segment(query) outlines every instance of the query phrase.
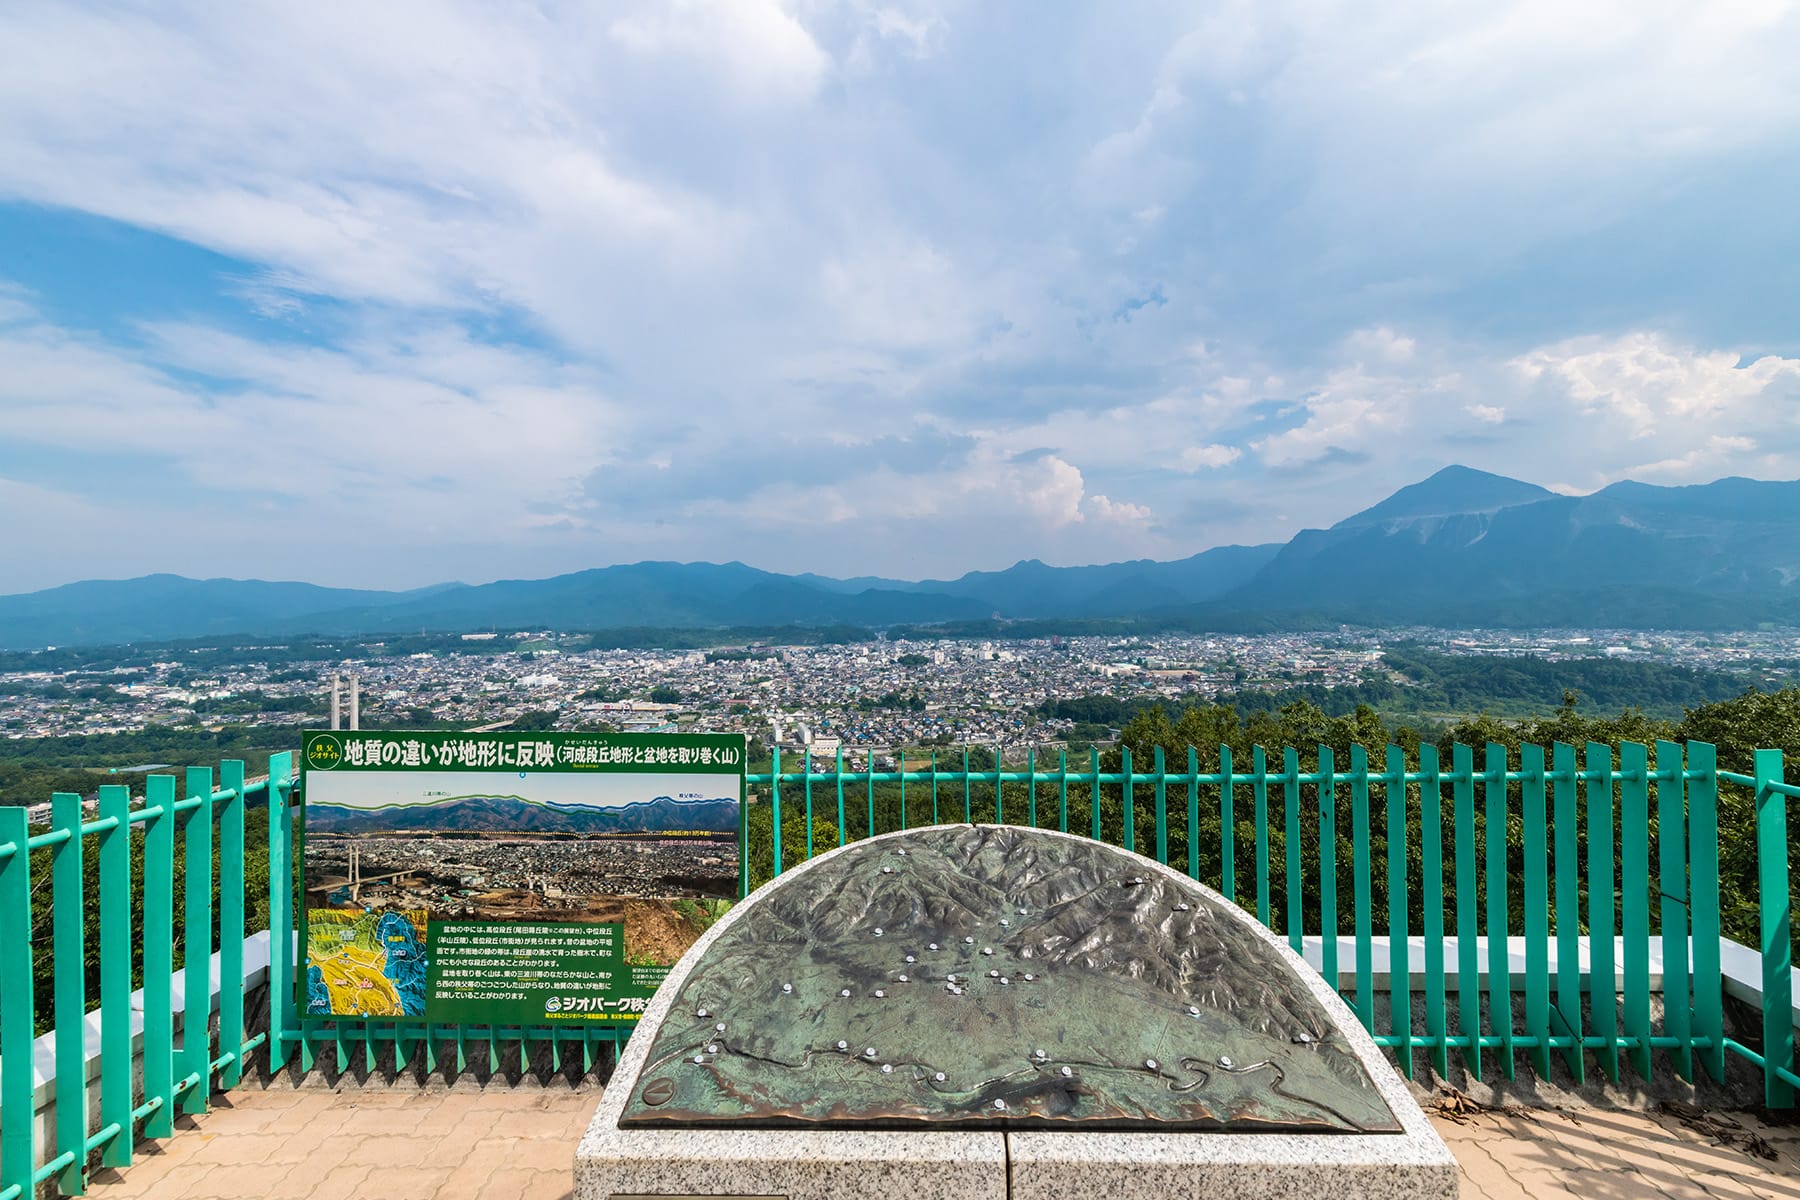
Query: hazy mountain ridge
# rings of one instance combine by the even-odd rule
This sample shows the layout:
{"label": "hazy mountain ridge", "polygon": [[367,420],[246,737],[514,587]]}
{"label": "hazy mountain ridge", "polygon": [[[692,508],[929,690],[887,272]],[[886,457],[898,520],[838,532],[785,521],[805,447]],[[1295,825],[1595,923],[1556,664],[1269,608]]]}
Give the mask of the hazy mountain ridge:
{"label": "hazy mountain ridge", "polygon": [[395,832],[443,832],[620,833],[689,830],[729,833],[738,829],[738,801],[734,798],[679,801],[668,796],[607,808],[536,802],[517,797],[482,796],[427,803],[369,809],[310,802],[305,806],[308,829],[315,832],[352,833]]}
{"label": "hazy mountain ridge", "polygon": [[1285,544],[1219,547],[1176,561],[1135,560],[1094,566],[1054,567],[1035,559],[946,581],[775,574],[742,564],[646,562],[585,570],[546,579],[441,585],[403,593],[326,588],[309,584],[152,576],[133,580],[84,582],[0,599],[0,649],[167,640],[222,635],[340,635],[526,628],[584,629],[855,625],[869,628],[985,621],[1150,620],[1172,628],[1237,628],[1249,617],[1274,626],[1327,623],[1715,628],[1800,622],[1800,483],[1733,479],[1670,488],[1624,480],[1587,496],[1562,496],[1530,483],[1451,466],[1326,529],[1304,529]]}

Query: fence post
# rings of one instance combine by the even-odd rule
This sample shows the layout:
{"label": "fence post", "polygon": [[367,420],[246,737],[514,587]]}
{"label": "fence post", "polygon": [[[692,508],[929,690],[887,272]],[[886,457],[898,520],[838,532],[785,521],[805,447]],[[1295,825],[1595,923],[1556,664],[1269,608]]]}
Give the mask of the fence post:
{"label": "fence post", "polygon": [[[1236,904],[1235,864],[1235,818],[1233,808],[1233,765],[1230,747],[1221,743],[1219,750],[1220,771],[1222,778],[1220,798],[1221,832],[1221,874],[1220,891],[1228,900]],[[1190,795],[1190,877],[1198,879],[1198,779],[1199,765],[1196,748],[1189,748]]]}
{"label": "fence post", "polygon": [[[1356,1009],[1363,1025],[1372,1035],[1375,1031],[1372,962],[1372,890],[1370,837],[1369,768],[1366,749],[1359,744],[1352,747],[1352,814],[1354,917],[1356,948],[1355,972],[1357,995]],[[1390,987],[1392,962],[1390,945]]]}
{"label": "fence post", "polygon": [[1527,743],[1521,747],[1522,788],[1523,910],[1526,961],[1524,1018],[1526,1034],[1538,1040],[1529,1055],[1540,1080],[1549,1078],[1551,1057],[1548,948],[1549,944],[1549,914],[1547,808],[1544,747]]}
{"label": "fence post", "polygon": [[1580,876],[1578,795],[1579,785],[1575,747],[1559,741],[1552,745],[1553,799],[1553,827],[1555,843],[1555,916],[1558,953],[1556,997],[1553,1011],[1562,1035],[1573,1040],[1564,1052],[1565,1063],[1577,1087],[1584,1083],[1586,1061],[1582,1044],[1581,985],[1579,942],[1581,926],[1579,880]]}
{"label": "fence post", "polygon": [[1301,877],[1301,848],[1299,806],[1299,763],[1297,749],[1291,745],[1283,748],[1285,819],[1285,868],[1284,889],[1286,904],[1287,935],[1291,948],[1298,954],[1303,953],[1303,893]]}
{"label": "fence post", "polygon": [[1486,744],[1484,768],[1484,866],[1488,944],[1489,1020],[1501,1042],[1502,1067],[1508,1080],[1515,1078],[1516,1070],[1509,961],[1508,848],[1508,752],[1504,746],[1491,742]]}
{"label": "fence post", "polygon": [[1321,971],[1332,990],[1340,990],[1338,951],[1335,788],[1336,782],[1334,755],[1330,747],[1318,746],[1317,751],[1317,782],[1320,901]]}
{"label": "fence post", "polygon": [[143,867],[142,934],[143,950],[143,1090],[145,1102],[157,1106],[146,1118],[145,1137],[168,1138],[174,1130],[172,981],[173,973],[173,853],[175,825],[176,780],[172,775],[155,775],[146,778],[146,807],[154,812],[146,821]]}
{"label": "fence post", "polygon": [[1399,1040],[1396,1051],[1408,1079],[1414,1078],[1416,1066],[1413,1044],[1409,943],[1408,898],[1409,857],[1407,839],[1407,797],[1405,752],[1391,743],[1386,750],[1387,777],[1383,786],[1387,810],[1385,851],[1387,858],[1390,953],[1390,999],[1393,1032]]}
{"label": "fence post", "polygon": [[1440,1079],[1450,1074],[1449,1030],[1444,1017],[1444,781],[1438,770],[1438,747],[1419,746],[1419,900],[1425,911],[1425,1030],[1432,1067]]}
{"label": "fence post", "polygon": [[245,765],[240,759],[222,762],[220,781],[223,794],[218,810],[220,878],[220,975],[219,1036],[221,1055],[232,1055],[221,1071],[220,1085],[225,1091],[238,1086],[243,1073],[244,1011],[243,973],[245,832]]}
{"label": "fence post", "polygon": [[71,793],[55,793],[52,798],[52,829],[67,836],[52,849],[51,881],[54,1050],[56,1084],[55,1155],[72,1154],[72,1160],[57,1173],[57,1187],[66,1194],[86,1194],[88,1094],[85,1055],[85,906],[82,834],[82,797]]}
{"label": "fence post", "polygon": [[1265,748],[1256,744],[1252,754],[1252,792],[1255,820],[1256,898],[1258,920],[1266,927],[1272,928],[1270,875],[1271,871],[1268,802],[1268,767]]}
{"label": "fence post", "polygon": [[1663,969],[1664,1031],[1679,1041],[1670,1051],[1680,1079],[1693,1081],[1692,1006],[1690,991],[1690,970],[1686,816],[1684,758],[1680,744],[1659,739],[1656,748],[1658,871]]}
{"label": "fence post", "polygon": [[838,846],[846,844],[847,836],[845,828],[846,820],[846,804],[843,762],[843,752],[841,742],[836,751],[836,776]]}
{"label": "fence post", "polygon": [[30,1198],[34,1170],[33,1053],[34,1021],[29,838],[26,810],[23,806],[0,806],[0,847],[6,852],[0,859],[0,978],[24,983],[0,988],[0,1111],[8,1118],[0,1124],[0,1192],[18,1188],[16,1195]]}
{"label": "fence post", "polygon": [[289,1039],[297,1041],[302,1049],[302,1071],[310,1068],[311,1047],[301,1030],[296,1037],[297,1014],[291,1023],[288,1017],[295,1009],[295,979],[291,969],[297,913],[293,910],[292,850],[289,800],[292,784],[292,753],[284,751],[269,758],[266,796],[269,825],[270,931],[269,958],[269,1064],[271,1074],[286,1065]]}
{"label": "fence post", "polygon": [[131,925],[130,792],[126,785],[108,784],[99,788],[98,809],[100,819],[113,823],[99,835],[100,998],[102,1019],[101,1076],[101,1126],[119,1129],[103,1146],[102,1166],[119,1169],[132,1163],[134,1138],[130,999],[133,950]]}
{"label": "fence post", "polygon": [[1477,888],[1477,865],[1474,823],[1474,770],[1472,748],[1458,742],[1453,749],[1454,844],[1459,984],[1458,1003],[1459,1032],[1469,1040],[1463,1055],[1471,1077],[1481,1076],[1481,993],[1477,939],[1480,900]]}
{"label": "fence post", "polygon": [[1159,863],[1166,865],[1168,860],[1166,770],[1164,751],[1161,745],[1154,747],[1153,768],[1155,773],[1154,796],[1156,858]]}
{"label": "fence post", "polygon": [[186,800],[197,805],[188,809],[182,827],[184,834],[184,1004],[182,1049],[183,1081],[194,1080],[182,1098],[181,1112],[191,1115],[205,1113],[209,1099],[211,1075],[210,1016],[210,964],[212,953],[212,798],[213,776],[211,768],[191,767],[186,774]]}
{"label": "fence post", "polygon": [[1687,748],[1690,783],[1689,789],[1688,852],[1691,874],[1689,893],[1693,940],[1694,1035],[1708,1044],[1698,1048],[1699,1062],[1715,1083],[1723,1080],[1724,1067],[1723,996],[1719,894],[1719,835],[1717,819],[1717,784],[1716,748],[1709,743],[1689,742]]}
{"label": "fence post", "polygon": [[1762,1028],[1766,1105],[1770,1108],[1790,1108],[1795,1106],[1795,1087],[1777,1075],[1778,1069],[1793,1070],[1795,1042],[1792,1013],[1791,885],[1787,839],[1787,794],[1775,786],[1784,783],[1783,752],[1777,749],[1755,751],[1758,887],[1762,972]]}
{"label": "fence post", "polygon": [[1136,852],[1135,840],[1132,757],[1129,745],[1121,747],[1122,761],[1122,831],[1121,844],[1125,850]]}
{"label": "fence post", "polygon": [[1614,777],[1612,749],[1590,740],[1585,748],[1589,884],[1590,969],[1589,974],[1590,1013],[1595,1034],[1606,1038],[1596,1052],[1601,1067],[1612,1083],[1619,1081],[1617,980],[1614,949],[1615,903]]}
{"label": "fence post", "polygon": [[782,823],[780,789],[781,777],[780,746],[772,746],[771,783],[772,870],[771,878],[778,877],[782,872]]}

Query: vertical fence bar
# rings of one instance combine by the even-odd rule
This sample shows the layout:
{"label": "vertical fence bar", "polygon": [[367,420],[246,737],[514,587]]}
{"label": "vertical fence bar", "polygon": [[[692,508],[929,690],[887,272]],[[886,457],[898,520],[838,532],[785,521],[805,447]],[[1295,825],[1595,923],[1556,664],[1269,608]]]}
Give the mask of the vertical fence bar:
{"label": "vertical fence bar", "polygon": [[1777,1075],[1777,1069],[1793,1070],[1795,1042],[1792,1013],[1791,885],[1787,838],[1787,795],[1773,786],[1784,782],[1783,751],[1758,749],[1754,756],[1760,944],[1762,967],[1762,1050],[1765,1061],[1765,1103],[1770,1109],[1794,1107],[1796,1089]]}
{"label": "vertical fence bar", "polygon": [[896,762],[900,785],[899,799],[900,819],[899,827],[903,831],[910,827],[907,807],[906,784],[906,771],[905,750],[904,746],[898,746],[896,750]]}
{"label": "vertical fence bar", "polygon": [[1528,744],[1521,747],[1521,775],[1524,926],[1526,964],[1524,1017],[1527,1036],[1538,1039],[1530,1054],[1533,1067],[1540,1079],[1548,1079],[1550,1070],[1549,969],[1549,911],[1547,801],[1544,747]]}
{"label": "vertical fence bar", "polygon": [[963,819],[965,823],[972,823],[972,806],[969,750],[966,746],[963,751],[963,773],[964,795],[963,803],[964,813]]}
{"label": "vertical fence bar", "polygon": [[244,1015],[243,959],[245,882],[245,765],[240,759],[222,762],[220,783],[225,796],[218,808],[220,879],[220,1049],[234,1056],[222,1069],[220,1087],[226,1091],[240,1084],[243,1069]]}
{"label": "vertical fence bar", "polygon": [[1509,930],[1507,845],[1508,839],[1508,753],[1505,747],[1489,741],[1486,746],[1484,769],[1484,830],[1486,913],[1488,944],[1488,974],[1489,1020],[1501,1040],[1502,1067],[1508,1080],[1515,1078],[1516,1060],[1513,1044],[1513,1024],[1508,947]]}
{"label": "vertical fence bar", "polygon": [[1702,1067],[1715,1082],[1723,1082],[1724,1062],[1723,991],[1720,938],[1719,849],[1716,749],[1711,743],[1689,742],[1687,748],[1689,782],[1688,799],[1688,853],[1691,871],[1690,900],[1693,928],[1693,981],[1694,1009],[1693,1032],[1697,1039],[1708,1042],[1698,1052]]}
{"label": "vertical fence bar", "polygon": [[1058,829],[1062,832],[1068,832],[1068,773],[1067,750],[1065,746],[1059,753]]}
{"label": "vertical fence bar", "polygon": [[304,1037],[294,1037],[298,1021],[295,1013],[293,932],[297,915],[292,908],[292,852],[289,801],[292,785],[292,752],[282,752],[269,758],[266,799],[268,804],[270,901],[269,1061],[271,1073],[287,1063],[289,1040],[297,1040],[302,1048],[303,1069],[310,1067],[311,1046]]}
{"label": "vertical fence bar", "polygon": [[1421,897],[1423,908],[1423,944],[1426,978],[1425,1001],[1425,1026],[1434,1070],[1440,1079],[1448,1076],[1448,1048],[1446,1042],[1446,985],[1444,967],[1444,872],[1442,852],[1442,798],[1438,748],[1423,744],[1419,749],[1421,784]]}
{"label": "vertical fence bar", "polygon": [[930,760],[931,787],[932,801],[932,821],[934,825],[940,823],[938,767],[936,761],[936,749],[931,751]]}
{"label": "vertical fence bar", "polygon": [[172,1027],[173,849],[174,842],[176,783],[174,776],[160,775],[146,777],[146,806],[158,811],[146,821],[143,868],[142,936],[143,950],[143,1088],[145,1103],[159,1103],[146,1119],[145,1136],[153,1139],[172,1136],[174,1115]]}
{"label": "vertical fence bar", "polygon": [[1678,1041],[1669,1051],[1681,1079],[1693,1081],[1692,1006],[1690,991],[1685,768],[1681,745],[1663,739],[1656,746],[1657,788],[1657,829],[1664,1014],[1664,1033]]}
{"label": "vertical fence bar", "polygon": [[1153,767],[1155,773],[1154,796],[1156,858],[1159,863],[1166,865],[1168,860],[1167,813],[1167,797],[1165,759],[1163,747],[1159,744],[1154,748]]}
{"label": "vertical fence bar", "polygon": [[33,1072],[34,999],[32,985],[30,854],[28,850],[29,827],[24,806],[0,806],[0,844],[13,852],[0,859],[0,978],[26,983],[0,987],[0,1109],[8,1118],[0,1124],[0,1189],[16,1187],[20,1196],[30,1199],[34,1169]]}
{"label": "vertical fence bar", "polygon": [[1352,834],[1353,852],[1354,922],[1356,942],[1356,1011],[1363,1025],[1371,1034],[1375,1032],[1372,957],[1372,893],[1369,812],[1369,772],[1366,748],[1355,744],[1351,749]]}
{"label": "vertical fence bar", "polygon": [[1037,811],[1037,782],[1035,766],[1035,747],[1028,749],[1028,825],[1034,829],[1038,826]]}
{"label": "vertical fence bar", "polygon": [[1005,824],[1003,805],[1002,778],[1003,762],[1003,745],[996,745],[993,750],[994,763],[993,778],[995,789],[995,817],[996,823]]}
{"label": "vertical fence bar", "polygon": [[1390,943],[1390,999],[1393,1035],[1398,1038],[1396,1053],[1408,1079],[1414,1078],[1416,1067],[1413,1045],[1408,906],[1408,876],[1407,801],[1405,753],[1399,746],[1389,745],[1386,749],[1387,772],[1384,786],[1388,891],[1388,928]]}
{"label": "vertical fence bar", "polygon": [[[1235,867],[1235,821],[1233,799],[1233,765],[1231,749],[1222,743],[1219,748],[1219,768],[1222,779],[1220,787],[1220,890],[1227,900],[1236,903]],[[1198,765],[1197,751],[1190,748],[1189,770],[1193,780],[1190,785],[1190,807],[1191,811],[1190,850],[1191,877],[1198,878]]]}
{"label": "vertical fence bar", "polygon": [[[1199,879],[1199,821],[1198,770],[1199,766],[1197,749],[1190,746],[1188,756],[1189,792],[1187,830],[1188,854],[1188,871],[1190,878]],[[1224,882],[1221,891],[1229,901],[1236,901],[1229,882]],[[1222,859],[1223,881],[1230,880],[1228,859]]]}
{"label": "vertical fence bar", "polygon": [[[70,793],[54,793],[52,798],[51,829],[68,835],[51,850],[51,880],[54,1053],[57,1098],[52,1154],[73,1153],[73,1160],[56,1174],[57,1187],[66,1194],[86,1194],[88,1096],[85,1054],[85,909],[81,796]],[[8,980],[7,986],[32,986],[28,975],[22,983]]]}
{"label": "vertical fence bar", "polygon": [[836,751],[836,764],[835,768],[837,799],[837,813],[838,845],[842,846],[847,842],[846,818],[845,775],[843,765],[843,750],[841,742]]}
{"label": "vertical fence bar", "polygon": [[867,810],[868,823],[866,836],[875,836],[877,832],[876,825],[874,786],[874,754],[872,746],[867,752],[865,757]]}
{"label": "vertical fence bar", "polygon": [[1553,1012],[1559,1034],[1573,1041],[1564,1051],[1565,1063],[1577,1087],[1585,1078],[1585,1057],[1581,1043],[1583,1028],[1581,1009],[1579,850],[1578,784],[1575,747],[1558,741],[1552,749],[1555,856],[1555,918],[1558,953],[1556,998]]}
{"label": "vertical fence bar", "polygon": [[1585,747],[1588,850],[1590,967],[1589,974],[1590,1015],[1595,1034],[1606,1039],[1595,1055],[1608,1078],[1618,1083],[1618,1029],[1614,943],[1615,911],[1614,868],[1614,782],[1612,749],[1590,740]]}
{"label": "vertical fence bar", "polygon": [[1628,1059],[1640,1078],[1649,1081],[1651,1067],[1649,964],[1649,772],[1647,747],[1642,743],[1626,742],[1620,746],[1620,809],[1621,813],[1620,870],[1624,973],[1623,991],[1624,1033],[1632,1042]]}
{"label": "vertical fence bar", "polygon": [[781,781],[781,748],[777,745],[772,747],[771,768],[771,796],[770,800],[772,849],[772,865],[771,878],[779,877],[783,869],[782,824],[780,785]]}
{"label": "vertical fence bar", "polygon": [[1259,922],[1272,929],[1271,896],[1270,830],[1268,808],[1268,771],[1265,747],[1255,745],[1252,754],[1252,791],[1254,814],[1255,837],[1257,914]]}
{"label": "vertical fence bar", "polygon": [[1336,780],[1333,751],[1320,745],[1317,749],[1318,781],[1320,911],[1321,971],[1328,984],[1335,990],[1339,989],[1338,952],[1335,790]]}
{"label": "vertical fence bar", "polygon": [[1300,823],[1299,818],[1299,764],[1297,748],[1290,746],[1283,749],[1286,853],[1284,888],[1286,903],[1287,935],[1291,947],[1297,954],[1303,951]]}
{"label": "vertical fence bar", "polygon": [[131,922],[130,792],[126,785],[109,784],[99,788],[98,816],[113,823],[98,836],[99,880],[100,988],[102,1030],[101,1059],[101,1126],[117,1125],[119,1132],[102,1147],[101,1165],[111,1168],[127,1167],[133,1159],[133,1086],[130,1001],[133,949]]}
{"label": "vertical fence bar", "polygon": [[813,857],[815,852],[813,827],[814,821],[813,780],[813,764],[810,747],[804,751],[803,760],[804,777],[803,781],[805,832],[805,856],[808,861]]}
{"label": "vertical fence bar", "polygon": [[1100,840],[1102,836],[1101,801],[1100,792],[1100,760],[1098,747],[1090,747],[1090,771],[1089,776],[1090,784],[1089,797],[1091,836],[1096,840]]}
{"label": "vertical fence bar", "polygon": [[184,989],[182,1079],[198,1076],[198,1081],[185,1092],[180,1109],[190,1115],[206,1112],[209,1097],[211,1052],[209,1029],[211,1011],[212,901],[212,804],[213,774],[210,768],[192,767],[186,771],[186,796],[189,801],[199,800],[198,806],[187,810],[182,826],[184,837]]}
{"label": "vertical fence bar", "polygon": [[1459,1032],[1470,1040],[1463,1053],[1469,1075],[1479,1079],[1481,1072],[1481,1035],[1479,962],[1477,940],[1479,905],[1476,875],[1476,843],[1474,827],[1474,772],[1472,748],[1459,742],[1453,748],[1454,843],[1458,956],[1458,1012]]}
{"label": "vertical fence bar", "polygon": [[1122,831],[1121,844],[1125,849],[1135,852],[1136,848],[1135,842],[1132,758],[1130,746],[1122,746],[1121,750],[1123,779],[1121,787],[1122,807]]}

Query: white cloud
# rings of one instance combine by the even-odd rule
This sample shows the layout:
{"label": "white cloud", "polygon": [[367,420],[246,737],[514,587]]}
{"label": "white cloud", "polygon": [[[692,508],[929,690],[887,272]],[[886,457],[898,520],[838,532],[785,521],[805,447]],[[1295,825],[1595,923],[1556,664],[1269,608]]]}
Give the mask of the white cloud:
{"label": "white cloud", "polygon": [[[775,565],[915,573],[1027,555],[1058,559],[1183,552],[1287,528],[1256,494],[1276,482],[1295,520],[1327,520],[1450,460],[1592,487],[1633,470],[1675,481],[1728,469],[1799,473],[1794,350],[1736,356],[1756,335],[1711,331],[1684,289],[1587,295],[1577,272],[1532,266],[1632,214],[1670,246],[1719,220],[1684,198],[1727,166],[1786,161],[1800,128],[1800,94],[1789,84],[1800,24],[1795,4],[1574,6],[1541,0],[1368,12],[1350,6],[1243,0],[1117,14],[1074,6],[1026,22],[984,5],[691,0],[522,9],[330,0],[303,8],[10,6],[0,9],[0,42],[29,48],[0,73],[0,198],[118,220],[233,256],[226,291],[294,340],[258,341],[260,326],[162,311],[76,314],[0,284],[0,439],[68,454],[149,455],[188,484],[233,461],[267,504],[322,501],[374,518],[378,537],[461,538],[497,561],[568,566],[644,552],[753,559]],[[924,470],[902,463],[812,478],[837,445],[910,437],[925,428],[972,441]],[[1624,313],[1605,327],[1530,322],[1538,298],[1569,288],[1571,311]],[[299,469],[268,429],[329,432]],[[291,528],[243,508],[244,529]],[[468,571],[420,566],[407,583]]]}
{"label": "white cloud", "polygon": [[1185,447],[1180,453],[1178,461],[1181,469],[1190,472],[1208,469],[1218,469],[1238,461],[1243,453],[1239,447],[1215,443]]}
{"label": "white cloud", "polygon": [[1154,515],[1148,507],[1128,502],[1112,500],[1104,495],[1096,494],[1088,498],[1088,508],[1099,520],[1123,523],[1144,523],[1152,519]]}
{"label": "white cloud", "polygon": [[1744,365],[1731,351],[1704,352],[1675,344],[1655,332],[1641,331],[1614,338],[1579,338],[1531,351],[1515,360],[1516,369],[1529,380],[1550,378],[1585,412],[1609,415],[1623,422],[1633,438],[1649,438],[1672,422],[1715,421],[1771,396],[1771,390],[1800,381],[1800,360],[1767,355]]}

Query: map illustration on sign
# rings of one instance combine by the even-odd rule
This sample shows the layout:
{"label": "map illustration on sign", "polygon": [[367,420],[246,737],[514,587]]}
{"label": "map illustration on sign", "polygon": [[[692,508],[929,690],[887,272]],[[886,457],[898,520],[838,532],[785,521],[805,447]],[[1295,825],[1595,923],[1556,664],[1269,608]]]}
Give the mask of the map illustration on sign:
{"label": "map illustration on sign", "polygon": [[713,735],[348,733],[309,734],[302,791],[303,864],[307,934],[301,1010],[308,1015],[479,1021],[632,1018],[667,970],[741,892],[742,738]]}
{"label": "map illustration on sign", "polygon": [[307,1012],[383,1017],[422,1016],[425,1010],[427,953],[426,940],[427,913],[423,910],[368,912],[315,908],[309,922]]}

